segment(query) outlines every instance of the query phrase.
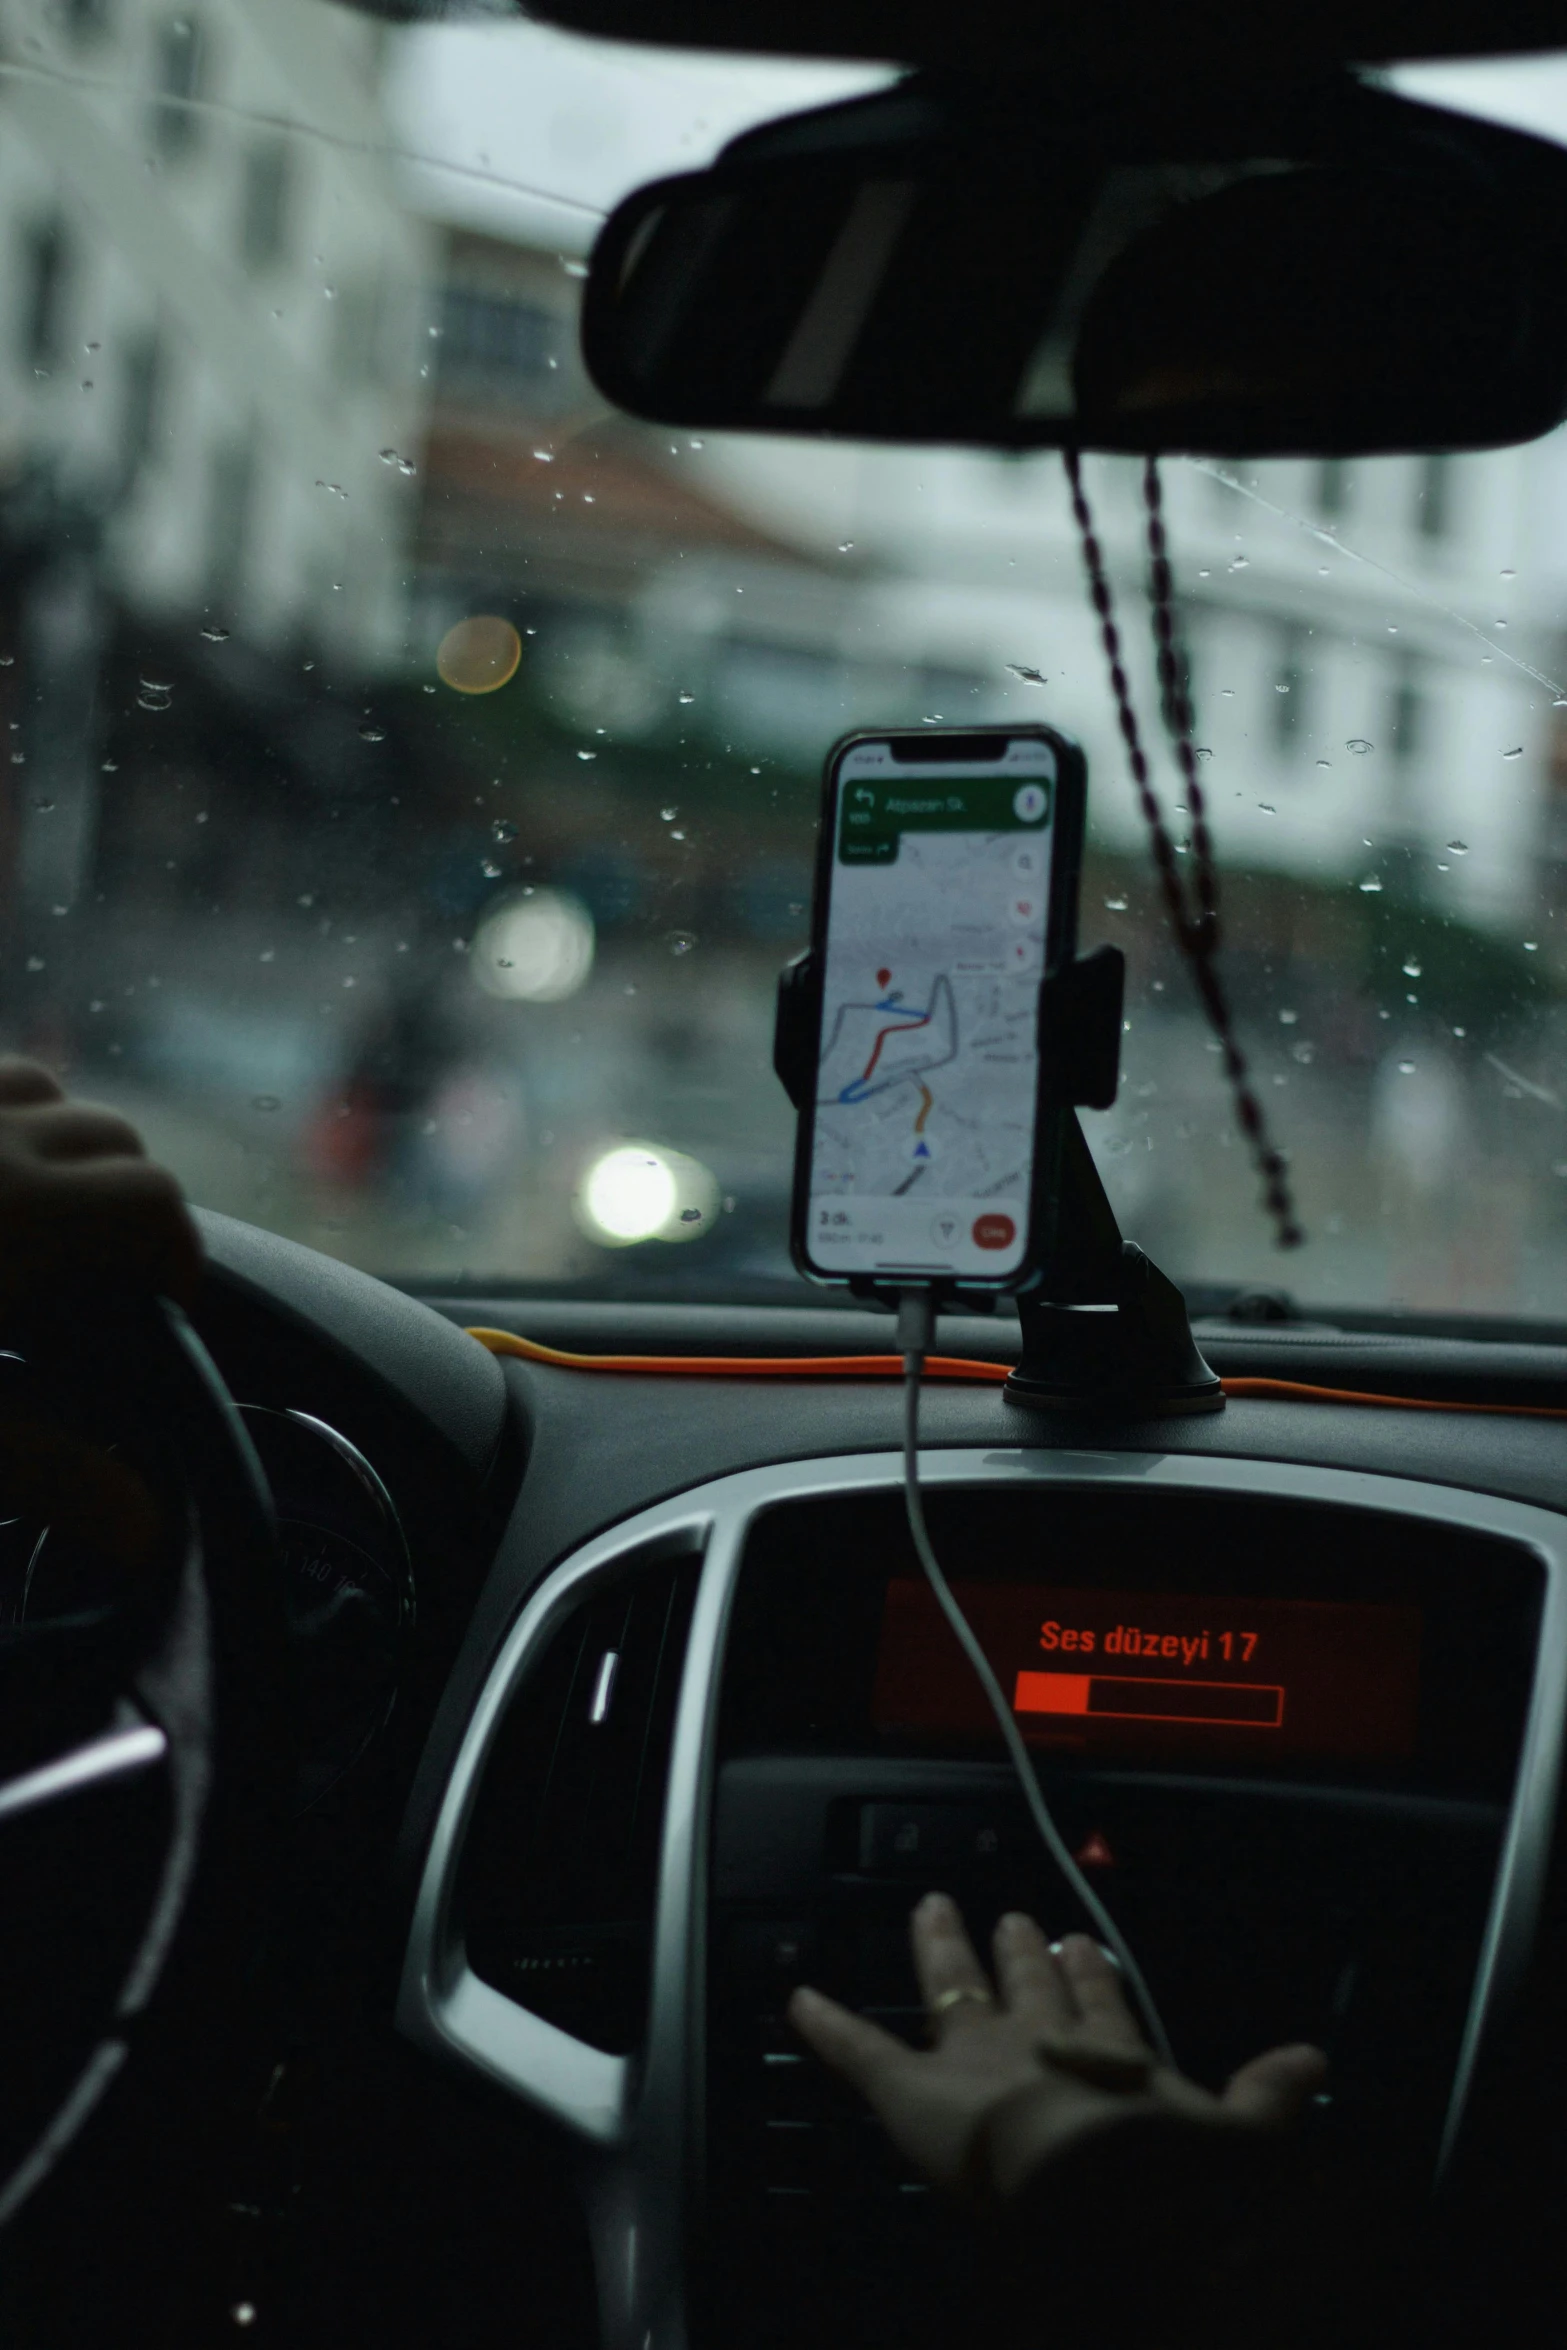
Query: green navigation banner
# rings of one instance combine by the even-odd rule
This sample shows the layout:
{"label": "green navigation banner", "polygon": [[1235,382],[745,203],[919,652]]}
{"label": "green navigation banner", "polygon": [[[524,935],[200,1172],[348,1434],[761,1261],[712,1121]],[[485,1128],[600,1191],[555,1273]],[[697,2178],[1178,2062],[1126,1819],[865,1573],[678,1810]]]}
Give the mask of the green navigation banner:
{"label": "green navigation banner", "polygon": [[891,863],[897,858],[900,839],[905,832],[976,832],[1039,831],[1049,824],[1053,789],[1048,777],[1009,775],[911,780],[908,775],[845,780],[840,800],[838,858],[843,863]]}

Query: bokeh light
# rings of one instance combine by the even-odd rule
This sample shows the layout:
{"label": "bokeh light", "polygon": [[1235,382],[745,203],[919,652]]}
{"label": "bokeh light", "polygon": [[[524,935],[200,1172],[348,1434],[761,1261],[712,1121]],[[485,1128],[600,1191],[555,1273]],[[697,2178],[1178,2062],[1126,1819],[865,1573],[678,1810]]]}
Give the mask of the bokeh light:
{"label": "bokeh light", "polygon": [[542,1003],[563,1001],[581,989],[592,971],[595,948],[594,922],[585,904],[569,892],[540,888],[530,895],[505,898],[485,914],[470,952],[470,966],[478,986],[498,999]]}
{"label": "bokeh light", "polygon": [[607,1150],[590,1164],[578,1189],[574,1205],[580,1227],[600,1246],[621,1247],[649,1240],[681,1242],[699,1238],[711,1229],[719,1208],[718,1185],[710,1170],[689,1155],[654,1145],[630,1142]]}
{"label": "bokeh light", "polygon": [[436,653],[436,669],[443,682],[454,690],[471,696],[493,692],[508,683],[518,668],[522,649],[519,634],[511,622],[495,615],[478,615],[459,621],[444,634]]}

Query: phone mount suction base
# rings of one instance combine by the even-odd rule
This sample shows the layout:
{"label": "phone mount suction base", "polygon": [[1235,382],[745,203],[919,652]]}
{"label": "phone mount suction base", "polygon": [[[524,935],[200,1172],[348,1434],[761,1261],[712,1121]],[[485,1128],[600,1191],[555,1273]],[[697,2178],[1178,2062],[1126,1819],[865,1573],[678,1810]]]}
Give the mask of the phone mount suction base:
{"label": "phone mount suction base", "polygon": [[1017,1297],[1023,1352],[1003,1391],[1006,1400],[1025,1409],[1139,1419],[1219,1411],[1225,1406],[1222,1385],[1192,1338],[1185,1300],[1178,1287],[1136,1245],[1124,1241],[1073,1109],[1063,1110],[1050,1242],[1039,1283]]}
{"label": "phone mount suction base", "polygon": [[1126,1242],[1117,1271],[1117,1297],[1100,1303],[1063,1305],[1032,1294],[1018,1299],[1024,1351],[1002,1390],[1006,1401],[1027,1409],[1141,1419],[1220,1411],[1225,1404],[1221,1383],[1194,1342],[1182,1293],[1139,1248]]}

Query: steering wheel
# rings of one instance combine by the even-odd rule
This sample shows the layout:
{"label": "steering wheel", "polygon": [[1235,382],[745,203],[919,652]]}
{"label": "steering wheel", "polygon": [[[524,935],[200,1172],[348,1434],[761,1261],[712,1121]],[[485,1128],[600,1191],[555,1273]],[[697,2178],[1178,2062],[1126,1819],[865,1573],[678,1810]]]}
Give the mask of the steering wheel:
{"label": "steering wheel", "polygon": [[230,1395],[182,1313],[162,1300],[52,1311],[11,1335],[0,1363],[0,2058],[0,2330],[38,2350],[139,2336],[151,2318],[169,2349],[215,2315],[222,2281],[202,2256],[192,2214],[214,2209],[227,2091],[255,2045],[239,2020],[256,2010],[282,1859],[294,1723],[286,1626],[268,1490]]}

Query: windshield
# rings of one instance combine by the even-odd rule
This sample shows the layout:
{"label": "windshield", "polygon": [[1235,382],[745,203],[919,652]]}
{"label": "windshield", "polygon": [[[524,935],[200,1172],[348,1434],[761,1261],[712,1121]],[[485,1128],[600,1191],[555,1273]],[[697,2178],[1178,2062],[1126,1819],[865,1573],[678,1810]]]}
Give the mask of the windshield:
{"label": "windshield", "polygon": [[[652,56],[512,22],[400,29],[307,0],[226,0],[179,13],[131,0],[18,0],[0,84],[7,352],[0,364],[0,702],[7,737],[0,1032],[134,1119],[198,1200],[414,1284],[811,1301],[787,1258],[793,1115],[770,1066],[776,975],[806,941],[823,757],[851,727],[1047,721],[1083,742],[1091,774],[1080,944],[1117,943],[1130,963],[1119,1105],[1083,1122],[1126,1232],[1193,1291],[1280,1283],[1317,1308],[1567,1317],[1567,938],[1553,919],[1567,842],[1567,482],[1562,437],[1482,456],[1166,466],[1166,499],[1225,898],[1225,967],[1260,1094],[1290,1169],[1306,1247],[1278,1255],[1209,1036],[1164,928],[1056,458],[670,434],[608,411],[581,372],[575,330],[585,259],[602,209],[649,176],[703,162],[745,124],[875,84],[877,71]],[[1086,469],[1129,640],[1147,649],[1137,466],[1092,459]],[[1535,75],[1531,102],[1567,130],[1567,90]],[[1161,784],[1183,849],[1179,781],[1166,759]],[[1147,723],[1158,706],[1145,656],[1134,678]]]}

